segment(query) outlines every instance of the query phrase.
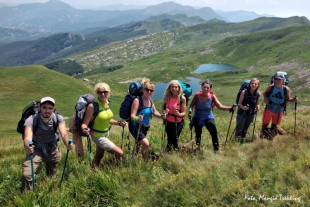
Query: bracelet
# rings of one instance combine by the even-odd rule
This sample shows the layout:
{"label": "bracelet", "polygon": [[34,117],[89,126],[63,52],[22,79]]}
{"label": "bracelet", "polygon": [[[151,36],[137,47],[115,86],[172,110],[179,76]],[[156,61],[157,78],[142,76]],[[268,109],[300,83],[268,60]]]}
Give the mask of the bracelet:
{"label": "bracelet", "polygon": [[140,117],[136,116],[133,118],[133,121],[137,123],[138,122],[138,118]]}

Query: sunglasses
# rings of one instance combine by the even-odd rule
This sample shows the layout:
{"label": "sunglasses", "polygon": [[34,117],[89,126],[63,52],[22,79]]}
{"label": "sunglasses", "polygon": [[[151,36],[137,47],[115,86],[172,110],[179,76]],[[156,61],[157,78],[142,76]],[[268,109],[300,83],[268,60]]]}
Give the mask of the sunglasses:
{"label": "sunglasses", "polygon": [[97,91],[97,94],[102,94],[106,95],[109,91]]}
{"label": "sunglasses", "polygon": [[148,92],[154,92],[154,90],[146,88],[145,91]]}
{"label": "sunglasses", "polygon": [[276,80],[280,80],[282,79],[276,78],[273,79]]}

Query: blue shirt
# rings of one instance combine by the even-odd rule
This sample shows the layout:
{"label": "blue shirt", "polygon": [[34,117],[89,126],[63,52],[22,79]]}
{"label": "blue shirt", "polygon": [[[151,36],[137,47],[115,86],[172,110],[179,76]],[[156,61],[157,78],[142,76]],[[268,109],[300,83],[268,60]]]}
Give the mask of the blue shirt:
{"label": "blue shirt", "polygon": [[283,112],[284,110],[284,109],[283,105],[285,101],[284,90],[283,86],[280,88],[276,88],[278,87],[274,86],[272,92],[271,90],[271,95],[269,96],[270,102],[267,106],[267,108],[271,111],[275,113]]}

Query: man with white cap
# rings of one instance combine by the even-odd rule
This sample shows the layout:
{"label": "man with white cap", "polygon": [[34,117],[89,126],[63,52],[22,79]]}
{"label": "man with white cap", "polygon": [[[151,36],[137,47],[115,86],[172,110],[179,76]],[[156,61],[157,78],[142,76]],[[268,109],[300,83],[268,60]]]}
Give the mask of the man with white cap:
{"label": "man with white cap", "polygon": [[[50,97],[45,97],[41,99],[39,108],[40,112],[27,118],[24,125],[25,127],[24,141],[23,139],[26,155],[26,157],[22,165],[22,179],[21,177],[22,189],[21,187],[22,193],[25,189],[29,190],[32,185],[32,173],[35,173],[37,169],[42,162],[45,162],[46,173],[49,177],[55,173],[56,164],[61,160],[61,154],[57,146],[57,142],[59,139],[59,135],[57,132],[57,128],[58,128],[64,144],[68,150],[72,150],[72,144],[68,144],[69,137],[67,131],[64,119],[61,115],[54,113],[55,100]],[[31,156],[32,154],[33,164],[33,168],[34,172],[32,172],[31,161]],[[33,142],[33,145],[29,146],[29,142]]]}
{"label": "man with white cap", "polygon": [[[267,88],[263,94],[264,96],[264,101],[266,105],[266,107],[263,114],[262,127],[261,131],[260,138],[268,138],[272,140],[277,134],[277,126],[281,124],[282,120],[283,112],[287,101],[288,102],[297,102],[298,100],[297,95],[293,98],[290,97],[290,88],[284,84],[285,82],[285,76],[281,73],[276,73],[274,77],[274,84],[271,85]],[[267,127],[271,121],[272,123],[271,128],[267,130]]]}

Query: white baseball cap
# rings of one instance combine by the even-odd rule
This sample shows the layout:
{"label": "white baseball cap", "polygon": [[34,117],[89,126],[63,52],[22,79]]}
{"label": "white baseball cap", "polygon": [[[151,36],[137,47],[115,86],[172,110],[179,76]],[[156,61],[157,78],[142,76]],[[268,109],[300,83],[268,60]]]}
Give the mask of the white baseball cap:
{"label": "white baseball cap", "polygon": [[54,106],[55,104],[55,100],[53,98],[49,97],[45,97],[41,99],[40,104],[43,104],[45,102],[49,102],[53,103]]}

